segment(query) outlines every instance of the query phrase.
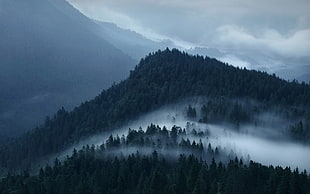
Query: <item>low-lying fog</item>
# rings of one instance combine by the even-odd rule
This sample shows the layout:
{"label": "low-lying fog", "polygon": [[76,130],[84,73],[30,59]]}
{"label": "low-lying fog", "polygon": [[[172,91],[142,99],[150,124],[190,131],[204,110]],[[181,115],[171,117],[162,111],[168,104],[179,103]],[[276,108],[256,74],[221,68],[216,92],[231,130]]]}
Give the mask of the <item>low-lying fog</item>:
{"label": "low-lying fog", "polygon": [[[233,126],[225,125],[220,125],[204,124],[189,120],[191,128],[195,128],[197,130],[208,131],[209,135],[202,140],[206,149],[209,142],[212,144],[212,147],[219,146],[224,149],[229,153],[231,149],[240,157],[246,158],[250,157],[251,160],[267,165],[280,166],[284,167],[288,166],[294,169],[298,167],[300,171],[306,169],[309,173],[310,169],[310,146],[295,142],[290,141],[278,130],[274,128],[251,126],[253,125],[241,126],[237,131]],[[161,109],[147,114],[143,116],[123,127],[114,131],[94,136],[75,145],[74,148],[79,149],[84,145],[88,144],[101,145],[111,134],[120,136],[128,134],[128,128],[138,130],[140,126],[144,130],[152,123],[161,127],[166,126],[169,131],[174,125],[184,128],[188,127],[188,119],[186,119],[184,113],[187,105],[176,105]],[[72,154],[73,147],[72,147],[62,153],[56,156],[60,158]]]}

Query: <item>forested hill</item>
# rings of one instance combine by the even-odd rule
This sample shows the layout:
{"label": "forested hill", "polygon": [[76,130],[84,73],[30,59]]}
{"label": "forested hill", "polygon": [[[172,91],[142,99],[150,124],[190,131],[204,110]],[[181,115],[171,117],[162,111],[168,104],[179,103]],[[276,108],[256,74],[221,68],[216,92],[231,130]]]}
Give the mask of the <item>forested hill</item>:
{"label": "forested hill", "polygon": [[82,104],[70,113],[61,108],[53,118],[47,118],[44,124],[20,138],[12,141],[0,147],[0,165],[3,167],[13,168],[18,166],[27,167],[33,160],[45,155],[63,150],[67,146],[79,140],[92,134],[107,130],[111,130],[127,121],[147,112],[155,109],[167,104],[176,102],[187,97],[198,96],[245,98],[250,98],[271,105],[300,106],[308,108],[310,104],[310,88],[309,84],[285,81],[269,74],[252,70],[240,69],[207,57],[189,55],[181,52],[175,49],[171,50],[167,49],[153,53],[141,60],[127,80],[115,85],[104,91],[93,100]]}
{"label": "forested hill", "polygon": [[196,95],[209,96],[248,97],[261,101],[269,102],[274,104],[297,105],[310,106],[310,85],[305,83],[299,84],[295,81],[289,82],[278,78],[274,75],[270,75],[266,73],[253,70],[242,69],[227,65],[215,59],[199,56],[193,56],[175,49],[171,51],[167,49],[164,51],[159,51],[148,56],[144,59],[142,59],[127,81],[130,89],[134,84],[138,84],[142,88],[141,84],[147,86],[152,89],[149,96],[156,101],[162,101],[160,94],[166,93],[165,100],[170,101],[176,98]]}

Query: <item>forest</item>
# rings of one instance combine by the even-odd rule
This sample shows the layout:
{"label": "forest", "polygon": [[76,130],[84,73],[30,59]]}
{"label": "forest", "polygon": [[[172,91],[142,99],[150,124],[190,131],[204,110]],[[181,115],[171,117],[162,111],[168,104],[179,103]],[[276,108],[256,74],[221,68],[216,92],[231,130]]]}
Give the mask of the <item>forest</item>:
{"label": "forest", "polygon": [[[260,126],[272,126],[280,130],[293,140],[299,141],[308,144],[310,141],[310,118],[309,109],[303,108],[276,106],[268,106],[264,103],[258,103],[247,100],[232,100],[228,98],[221,97],[219,98],[208,99],[200,102],[201,105],[196,107],[197,108],[188,105],[186,112],[188,119],[200,122],[200,123],[219,124],[225,122],[231,124],[238,131],[239,126],[245,124],[253,124],[255,127]],[[290,124],[285,124],[279,125],[279,122],[272,123],[272,114],[270,119],[261,119],[260,115],[268,112],[272,113],[277,116],[277,118]]]}
{"label": "forest", "polygon": [[[38,161],[43,157],[63,150],[69,146],[91,135],[107,131],[111,131],[133,119],[155,109],[186,98],[196,96],[215,98],[233,98],[252,99],[261,103],[266,107],[281,107],[289,112],[295,112],[302,115],[302,119],[292,126],[292,134],[306,134],[309,138],[309,125],[304,121],[309,121],[310,91],[310,85],[304,82],[300,83],[296,81],[286,81],[273,75],[258,71],[237,68],[208,57],[188,54],[175,49],[171,50],[168,49],[152,53],[142,59],[126,80],[112,86],[90,101],[86,101],[72,111],[68,112],[63,107],[53,116],[47,117],[44,123],[21,137],[0,144],[0,171],[4,172],[30,168],[32,164]],[[208,122],[208,110],[202,118],[201,122]],[[235,118],[230,118],[235,122],[242,117]]]}
{"label": "forest", "polygon": [[[53,164],[46,166],[33,175],[26,170],[17,175],[7,174],[0,183],[0,193],[40,194],[45,193],[49,194],[90,193],[175,193],[179,194],[186,193],[210,193],[234,193],[238,194],[247,193],[277,194],[288,193],[310,193],[310,177],[306,171],[300,172],[296,169],[268,166],[268,167],[252,161],[247,161],[232,155],[228,155],[217,148],[212,148],[211,144],[205,149],[202,143],[183,139],[188,135],[204,138],[207,134],[193,130],[186,130],[176,126],[170,130],[151,124],[145,131],[129,129],[127,136],[110,136],[102,145],[86,145],[80,150],[74,149],[71,156],[62,161],[56,158]],[[173,152],[181,151],[179,155],[172,156],[168,149],[173,149]],[[135,151],[128,151],[131,146]],[[145,148],[151,148],[147,152]],[[226,160],[222,159],[226,154]]]}
{"label": "forest", "polygon": [[71,156],[61,163],[57,158],[52,166],[47,165],[45,168],[41,168],[38,174],[32,176],[26,171],[17,175],[8,174],[0,183],[0,193],[40,194],[43,193],[51,194],[106,193],[151,193],[155,194],[168,193],[182,194],[191,193],[199,194],[203,193],[212,194],[222,193],[237,194],[245,194],[254,193],[261,194],[310,193],[310,178],[305,170],[303,173],[296,169],[268,166],[268,167],[252,161],[246,164],[242,159],[235,158],[224,164],[221,162],[217,162],[213,159],[209,164],[193,155],[187,155],[181,154],[178,159],[172,160],[154,151],[148,155],[141,154],[138,152],[127,155],[120,155],[113,157],[101,157],[108,150],[101,148],[97,149],[93,146],[87,146],[78,151],[74,150]]}

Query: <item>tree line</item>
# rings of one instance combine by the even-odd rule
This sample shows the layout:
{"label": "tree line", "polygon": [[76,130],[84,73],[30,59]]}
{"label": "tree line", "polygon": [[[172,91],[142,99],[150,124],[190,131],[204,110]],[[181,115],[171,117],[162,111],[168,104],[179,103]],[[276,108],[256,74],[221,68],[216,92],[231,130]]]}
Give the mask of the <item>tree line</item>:
{"label": "tree line", "polygon": [[236,158],[225,164],[221,162],[218,163],[213,159],[209,164],[193,155],[185,155],[181,154],[177,160],[170,160],[159,154],[155,150],[152,154],[146,155],[141,154],[138,152],[127,156],[105,157],[98,157],[96,149],[91,147],[87,147],[78,151],[74,150],[72,155],[61,163],[57,158],[52,166],[47,165],[45,168],[41,168],[37,175],[31,175],[26,171],[18,175],[13,175],[9,174],[0,181],[0,193],[40,194],[44,193],[49,194],[73,194],[125,193],[145,193],[163,194],[167,193],[184,194],[195,193],[199,194],[203,193],[212,194],[222,193],[237,194],[247,194],[251,193],[264,194],[302,194],[310,192],[310,179],[306,171],[300,173],[298,169],[292,170],[288,168],[269,166],[268,167],[252,161],[246,165],[241,159]]}

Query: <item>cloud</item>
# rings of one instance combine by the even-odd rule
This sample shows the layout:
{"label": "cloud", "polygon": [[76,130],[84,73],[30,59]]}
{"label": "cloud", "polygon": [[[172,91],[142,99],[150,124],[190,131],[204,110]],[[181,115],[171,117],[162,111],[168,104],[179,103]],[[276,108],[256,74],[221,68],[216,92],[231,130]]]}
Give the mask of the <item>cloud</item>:
{"label": "cloud", "polygon": [[225,56],[218,59],[221,61],[227,63],[231,65],[237,66],[241,68],[243,68],[244,67],[249,69],[252,68],[252,65],[248,62],[241,59],[233,55],[225,55]]}
{"label": "cloud", "polygon": [[[185,49],[197,46],[189,41],[181,39],[176,36],[168,36],[164,33],[157,33],[156,28],[152,28],[152,26],[144,25],[143,20],[138,19],[131,14],[125,11],[120,10],[119,6],[115,7],[111,5],[116,2],[93,0],[89,2],[87,1],[71,0],[68,2],[70,3],[84,14],[89,17],[96,20],[110,22],[115,24],[124,29],[132,30],[138,33],[151,40],[159,42],[164,41],[172,41],[176,46]],[[151,6],[153,1],[147,1],[145,2],[140,2],[144,5]],[[125,1],[122,5],[125,5],[129,2]],[[137,17],[139,18],[143,15],[142,13]],[[132,1],[136,3],[139,1]],[[132,12],[136,12],[134,9]]]}
{"label": "cloud", "polygon": [[266,49],[269,51],[274,52],[281,55],[285,55],[289,57],[302,57],[309,56],[310,52],[310,29],[301,30],[297,31],[290,35],[285,36],[273,29],[268,29],[264,30],[260,36],[255,36],[249,33],[246,29],[233,25],[220,26],[217,30],[218,34],[217,40],[220,44],[228,46],[232,46],[237,48],[252,49]]}
{"label": "cloud", "polygon": [[182,0],[69,0],[69,2],[75,6],[85,14],[90,17],[98,19],[103,21],[112,22],[123,28],[130,29],[135,31],[152,40],[160,41],[169,39],[181,48],[200,47],[211,48],[215,48],[226,55],[225,62],[236,63],[240,66],[246,66],[249,64],[260,69],[272,70],[272,73],[281,71],[283,75],[291,75],[291,71],[298,72],[292,76],[284,77],[289,79],[298,77],[303,66],[309,66],[310,54],[310,0],[239,0],[194,0],[190,1]]}
{"label": "cloud", "polygon": [[[199,45],[202,46],[215,46],[221,49],[227,46],[237,46],[239,50],[243,48],[248,49],[249,47],[261,49],[262,47],[281,55],[298,56],[309,56],[309,50],[310,24],[308,20],[310,16],[309,10],[310,6],[310,2],[306,0],[275,0],[271,1],[267,0],[220,0],[216,1],[212,0],[194,0],[192,1],[180,0],[91,0],[87,1],[83,0],[70,0],[68,1],[90,17],[101,20],[115,23],[121,27],[136,31],[153,40],[158,40],[171,39],[180,44],[186,45],[186,47]],[[214,41],[220,41],[220,44]]]}
{"label": "cloud", "polygon": [[[241,157],[245,158],[249,154],[251,159],[266,165],[279,165],[284,167],[289,166],[293,168],[305,169],[310,170],[310,164],[306,161],[310,161],[310,146],[295,142],[290,142],[280,130],[277,130],[287,124],[283,119],[272,114],[268,114],[266,118],[261,117],[266,123],[265,119],[270,120],[274,120],[279,123],[275,129],[269,122],[266,126],[241,125],[239,132],[227,125],[215,125],[199,123],[192,121],[190,121],[192,127],[198,130],[204,131],[208,130],[209,134],[207,138],[195,137],[190,136],[186,137],[197,142],[201,139],[205,146],[205,149],[210,142],[214,147],[218,146],[229,152],[231,149]],[[69,148],[65,151],[57,154],[50,158],[54,159],[56,157],[60,158],[65,158],[68,154],[72,153],[73,147],[77,149],[81,149],[83,145],[89,145],[94,144],[95,146],[100,145],[109,137],[111,133],[115,136],[117,135],[121,136],[127,134],[129,128],[138,130],[140,126],[144,130],[152,123],[160,126],[161,128],[165,126],[170,130],[174,125],[179,126],[184,129],[188,124],[188,120],[184,115],[184,111],[189,103],[194,106],[201,107],[199,101],[194,100],[190,100],[179,104],[172,104],[166,107],[163,107],[157,110],[144,115],[128,123],[127,125],[115,130],[98,134],[83,141]],[[136,153],[136,148],[131,151]]]}

